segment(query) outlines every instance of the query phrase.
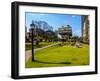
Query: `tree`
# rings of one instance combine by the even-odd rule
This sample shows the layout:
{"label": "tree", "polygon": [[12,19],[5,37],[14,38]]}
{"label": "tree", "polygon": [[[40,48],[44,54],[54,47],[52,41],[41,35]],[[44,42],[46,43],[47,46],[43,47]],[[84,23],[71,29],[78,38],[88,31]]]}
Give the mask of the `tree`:
{"label": "tree", "polygon": [[77,36],[73,36],[72,39],[72,41],[77,42],[75,41],[79,41],[79,37]]}

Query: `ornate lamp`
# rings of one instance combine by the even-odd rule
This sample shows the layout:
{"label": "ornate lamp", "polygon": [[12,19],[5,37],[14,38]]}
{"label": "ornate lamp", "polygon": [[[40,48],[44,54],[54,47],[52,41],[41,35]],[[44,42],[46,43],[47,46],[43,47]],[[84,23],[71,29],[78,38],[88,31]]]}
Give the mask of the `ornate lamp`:
{"label": "ornate lamp", "polygon": [[35,25],[33,20],[31,24],[30,23],[31,31],[31,35],[32,47],[32,61],[34,62],[35,61],[34,56],[34,34],[33,36],[34,32]]}

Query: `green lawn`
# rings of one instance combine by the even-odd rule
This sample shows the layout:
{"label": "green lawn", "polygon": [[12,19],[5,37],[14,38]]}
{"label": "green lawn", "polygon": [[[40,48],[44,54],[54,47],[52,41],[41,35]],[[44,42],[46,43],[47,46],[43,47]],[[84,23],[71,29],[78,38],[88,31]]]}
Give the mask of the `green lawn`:
{"label": "green lawn", "polygon": [[[39,45],[34,45],[34,48],[39,48],[52,44],[54,42],[40,42]],[[25,46],[25,50],[31,50],[32,48],[32,44],[30,43],[26,43]]]}
{"label": "green lawn", "polygon": [[55,66],[53,67],[58,66],[74,66],[85,65],[89,65],[89,46],[84,44],[82,47],[83,48],[77,48],[74,46],[70,46],[64,45],[66,46],[60,46],[58,45],[47,48],[36,52],[35,52],[34,56],[35,54],[35,60],[39,62],[33,62],[32,63],[31,58],[26,62],[25,67],[28,68],[43,67],[51,67]]}

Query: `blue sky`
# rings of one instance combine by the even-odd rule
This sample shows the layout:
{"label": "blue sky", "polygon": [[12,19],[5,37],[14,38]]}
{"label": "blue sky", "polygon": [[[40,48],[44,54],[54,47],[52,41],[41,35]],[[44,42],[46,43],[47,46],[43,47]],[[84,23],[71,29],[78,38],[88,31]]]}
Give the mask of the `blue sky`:
{"label": "blue sky", "polygon": [[77,15],[67,14],[60,14],[46,13],[35,13],[31,12],[33,13],[28,12],[26,13],[25,14],[26,17],[25,24],[27,28],[27,31],[30,27],[31,22],[32,24],[32,20],[39,21],[43,21],[47,22],[50,26],[52,26],[54,31],[61,27],[62,26],[70,25],[72,27],[73,35],[81,36],[81,15]]}

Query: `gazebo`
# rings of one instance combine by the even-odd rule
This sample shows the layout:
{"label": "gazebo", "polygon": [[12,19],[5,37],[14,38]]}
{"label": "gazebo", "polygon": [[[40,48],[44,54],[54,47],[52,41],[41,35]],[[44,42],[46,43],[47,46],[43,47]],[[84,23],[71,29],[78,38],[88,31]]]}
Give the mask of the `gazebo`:
{"label": "gazebo", "polygon": [[62,26],[62,27],[58,29],[58,31],[61,36],[61,40],[64,42],[69,41],[70,37],[71,39],[72,33],[72,27],[69,25],[65,26]]}

